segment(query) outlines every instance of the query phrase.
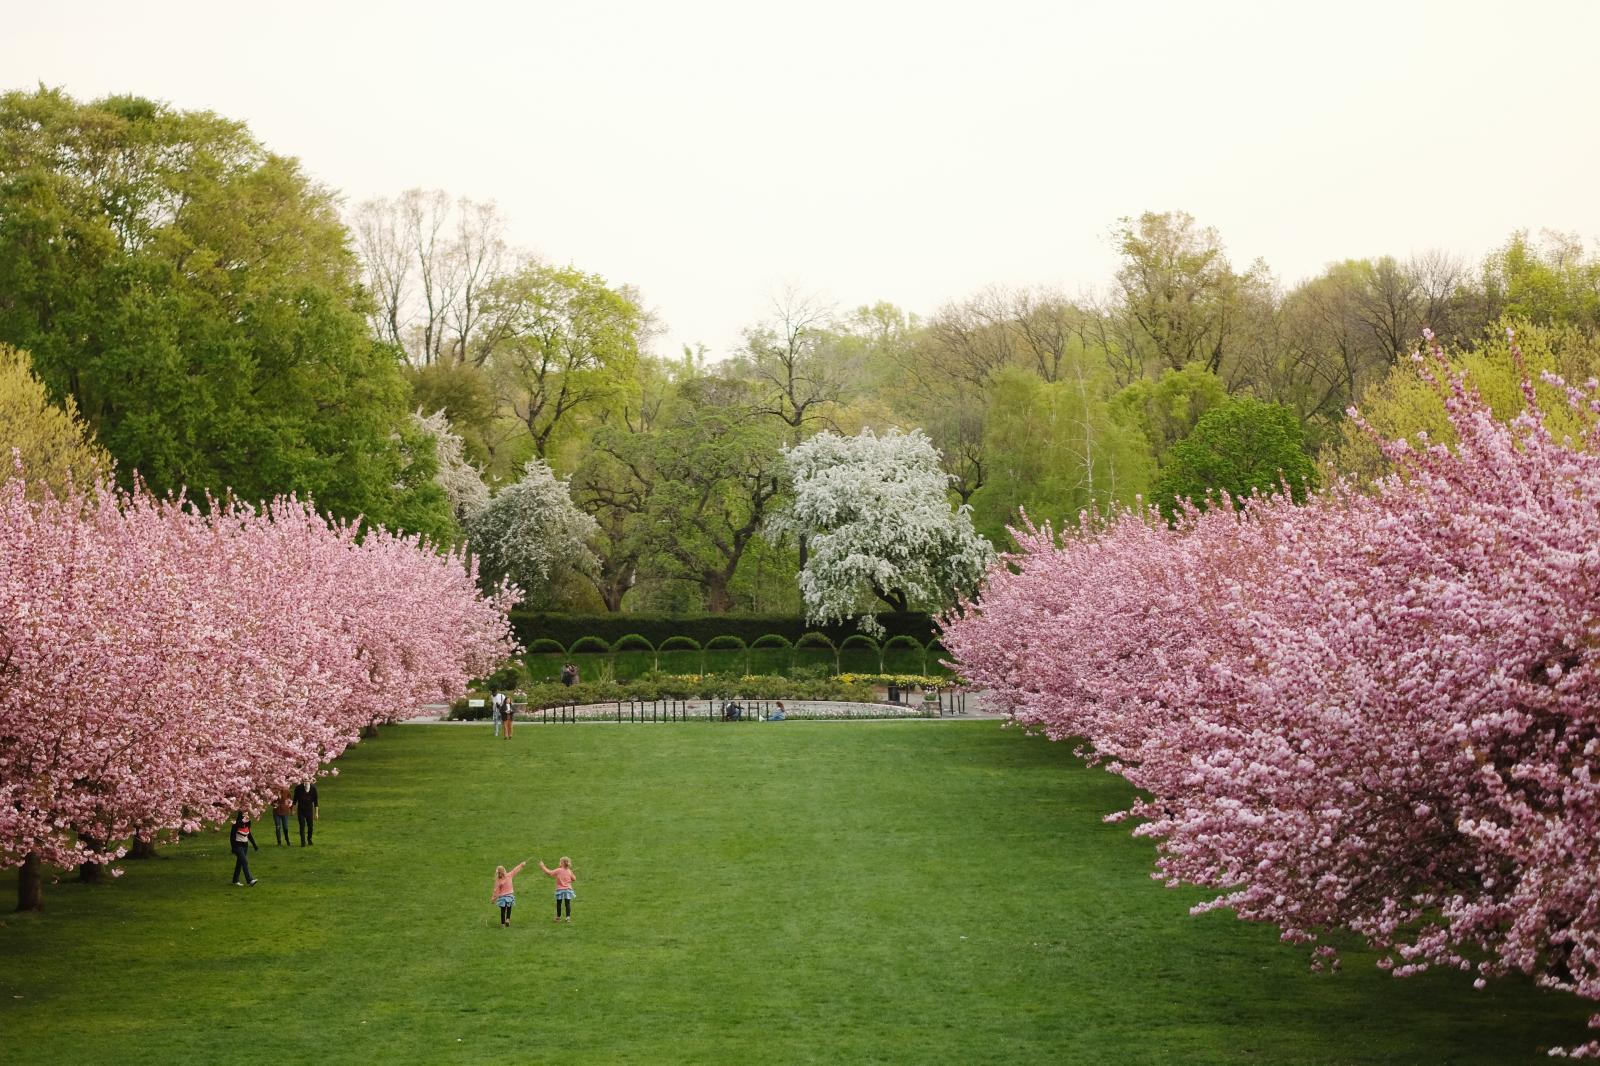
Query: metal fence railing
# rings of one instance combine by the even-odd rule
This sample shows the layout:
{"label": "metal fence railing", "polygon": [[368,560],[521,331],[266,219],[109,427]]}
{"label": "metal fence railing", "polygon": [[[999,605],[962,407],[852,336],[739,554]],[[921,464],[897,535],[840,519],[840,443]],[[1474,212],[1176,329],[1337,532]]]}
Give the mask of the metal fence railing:
{"label": "metal fence railing", "polygon": [[556,724],[585,722],[652,723],[700,721],[719,722],[764,722],[782,720],[892,719],[953,717],[966,714],[966,692],[958,690],[936,690],[922,699],[898,703],[854,703],[839,701],[783,700],[783,719],[777,718],[779,700],[743,699],[736,696],[701,699],[621,700],[606,704],[582,704],[567,702],[539,708],[517,707],[516,718],[521,723]]}

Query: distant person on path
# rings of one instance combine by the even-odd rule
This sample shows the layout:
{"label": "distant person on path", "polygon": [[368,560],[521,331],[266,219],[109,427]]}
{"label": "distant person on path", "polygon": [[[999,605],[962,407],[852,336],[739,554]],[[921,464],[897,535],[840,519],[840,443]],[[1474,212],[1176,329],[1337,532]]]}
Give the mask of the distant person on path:
{"label": "distant person on path", "polygon": [[504,693],[497,691],[491,696],[491,715],[494,725],[494,735],[497,737],[501,736],[507,701]]}
{"label": "distant person on path", "polygon": [[245,882],[253,887],[258,880],[251,876],[247,859],[249,848],[253,847],[259,852],[259,845],[254,841],[250,822],[243,812],[238,812],[229,833],[230,845],[236,860],[232,880],[234,886],[241,887],[240,876],[242,871]]}
{"label": "distant person on path", "polygon": [[545,866],[543,862],[539,862],[540,869],[547,875],[555,879],[556,886],[555,897],[555,921],[562,921],[562,909],[565,904],[565,921],[571,922],[571,905],[575,895],[573,887],[576,877],[571,868],[571,859],[564,856],[559,859],[558,867],[553,870]]}
{"label": "distant person on path", "polygon": [[500,694],[503,701],[504,738],[508,739],[512,736],[515,714],[515,706],[507,696]]}
{"label": "distant person on path", "polygon": [[525,860],[509,871],[503,866],[496,866],[493,902],[499,907],[501,918],[501,928],[510,926],[512,908],[515,902],[514,887],[514,876],[523,870],[529,860]]}
{"label": "distant person on path", "polygon": [[292,842],[290,837],[288,816],[294,810],[294,802],[289,790],[285,789],[274,802],[272,808],[275,837],[275,843],[289,846]]}
{"label": "distant person on path", "polygon": [[572,686],[577,681],[577,669],[575,665],[569,661],[563,665],[560,676],[561,682],[564,686]]}
{"label": "distant person on path", "polygon": [[302,847],[313,844],[314,824],[319,817],[318,796],[316,786],[312,781],[295,786],[293,797],[297,810],[300,843]]}

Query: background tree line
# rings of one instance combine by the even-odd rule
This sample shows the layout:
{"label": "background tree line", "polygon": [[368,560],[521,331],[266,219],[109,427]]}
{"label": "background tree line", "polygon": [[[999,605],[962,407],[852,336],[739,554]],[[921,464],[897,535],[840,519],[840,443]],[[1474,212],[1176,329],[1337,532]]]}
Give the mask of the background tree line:
{"label": "background tree line", "polygon": [[[0,97],[0,341],[24,352],[53,404],[69,405],[127,483],[135,468],[154,490],[258,500],[289,490],[313,495],[322,510],[473,547],[489,576],[513,576],[535,607],[647,611],[799,611],[813,537],[831,532],[795,521],[796,483],[788,452],[822,433],[890,442],[893,429],[923,433],[948,481],[947,503],[967,507],[977,533],[1003,547],[1020,514],[1061,524],[1126,503],[1272,488],[1285,478],[1297,492],[1337,474],[1372,475],[1384,460],[1346,425],[1349,405],[1392,433],[1449,432],[1442,410],[1405,359],[1427,326],[1515,413],[1502,327],[1518,323],[1529,355],[1580,379],[1594,372],[1600,311],[1600,261],[1576,236],[1517,234],[1475,263],[1440,253],[1342,261],[1291,287],[1261,263],[1232,263],[1218,233],[1181,212],[1145,213],[1113,228],[1119,268],[1096,292],[992,287],[923,314],[884,303],[841,309],[802,292],[780,292],[731,353],[654,351],[659,326],[632,287],[512,246],[494,204],[422,189],[348,206],[230,120],[126,96],[82,104],[53,89]],[[919,510],[906,496],[856,519],[870,525]],[[858,601],[916,607],[903,588],[862,591]],[[862,461],[860,478],[899,476]]]}

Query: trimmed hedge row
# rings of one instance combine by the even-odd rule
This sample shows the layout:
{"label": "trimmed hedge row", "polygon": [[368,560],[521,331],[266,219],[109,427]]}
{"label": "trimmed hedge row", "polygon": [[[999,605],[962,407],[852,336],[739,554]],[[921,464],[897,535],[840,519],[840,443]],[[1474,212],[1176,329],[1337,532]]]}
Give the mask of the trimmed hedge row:
{"label": "trimmed hedge row", "polygon": [[[606,653],[595,647],[599,638],[584,638],[591,650],[564,654],[552,650],[530,653],[523,658],[529,680],[557,679],[563,662],[575,663],[586,680],[608,675],[618,680],[638,677],[655,670],[668,673],[727,673],[780,674],[797,677],[829,676],[838,673],[875,674],[920,674],[949,675],[939,664],[947,653],[936,645],[933,651],[925,651],[909,637],[903,637],[904,645],[894,644],[881,653],[872,647],[852,644],[836,652],[817,645],[787,646],[769,642],[750,649],[720,646],[704,651],[679,645],[657,652],[634,649]],[[717,641],[734,641],[739,638],[724,636]]]}
{"label": "trimmed hedge row", "polygon": [[[718,636],[734,636],[748,644],[772,633],[794,643],[811,630],[821,632],[836,644],[859,632],[854,624],[820,626],[808,624],[803,617],[724,614],[691,616],[642,614],[571,614],[512,610],[509,617],[517,639],[531,651],[536,640],[552,640],[571,650],[573,643],[590,636],[605,641],[608,645],[627,635],[639,635],[657,647],[673,636],[687,636],[703,646]],[[885,638],[908,635],[924,645],[937,634],[932,617],[926,613],[908,612],[880,614],[878,619],[885,629]]]}
{"label": "trimmed hedge row", "polygon": [[778,634],[766,634],[747,644],[739,637],[729,634],[713,637],[703,647],[692,637],[681,635],[669,637],[657,648],[640,633],[628,633],[608,644],[603,638],[591,635],[580,638],[565,650],[552,638],[539,638],[526,645],[525,654],[608,654],[634,652],[655,653],[673,651],[753,651],[774,649],[795,652],[816,650],[832,654],[861,648],[875,653],[907,648],[920,652],[942,649],[942,645],[932,641],[925,646],[913,637],[905,635],[888,637],[881,646],[872,638],[856,633],[837,645],[822,633],[810,631],[794,642]]}

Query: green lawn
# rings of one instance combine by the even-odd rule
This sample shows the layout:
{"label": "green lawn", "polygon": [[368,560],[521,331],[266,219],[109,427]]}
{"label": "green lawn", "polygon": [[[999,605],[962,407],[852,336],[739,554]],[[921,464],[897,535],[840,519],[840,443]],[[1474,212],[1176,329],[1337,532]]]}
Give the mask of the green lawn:
{"label": "green lawn", "polygon": [[[1459,973],[1396,981],[1353,954],[1341,975],[1309,974],[1304,953],[1226,915],[1188,916],[1196,892],[1167,890],[1150,880],[1151,846],[1100,820],[1128,796],[1122,781],[1076,764],[1065,748],[981,721],[621,726],[524,726],[510,743],[492,740],[488,726],[397,726],[350,752],[321,790],[324,812],[315,848],[275,848],[269,819],[257,824],[256,889],[230,888],[231,861],[220,833],[190,839],[105,886],[46,885],[46,913],[5,917],[0,934],[0,1061],[32,1062],[1095,1063],[1534,1063],[1548,1043],[1582,1039],[1586,1009],[1575,999],[1507,981],[1478,994]],[[549,862],[569,854],[580,877],[573,925],[551,923],[550,882],[535,870],[521,875],[514,927],[501,930],[489,898],[493,866],[535,853]]]}

